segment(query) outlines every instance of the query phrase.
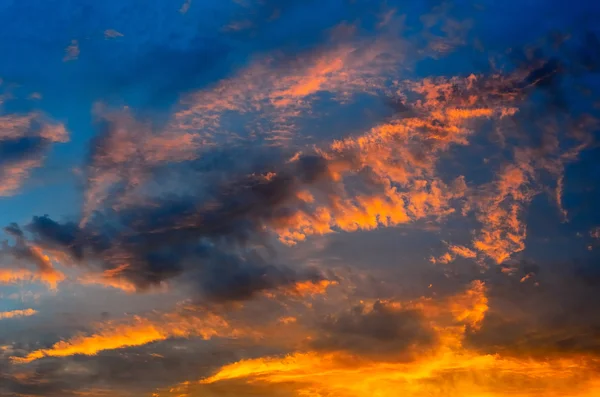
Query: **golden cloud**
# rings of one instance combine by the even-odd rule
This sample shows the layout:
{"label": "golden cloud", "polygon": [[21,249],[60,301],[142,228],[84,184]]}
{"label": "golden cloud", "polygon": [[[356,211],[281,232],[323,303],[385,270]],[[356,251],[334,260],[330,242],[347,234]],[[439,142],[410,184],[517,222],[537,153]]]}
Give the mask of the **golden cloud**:
{"label": "golden cloud", "polygon": [[554,397],[569,395],[580,397],[592,397],[600,391],[600,378],[597,371],[600,362],[592,357],[580,355],[544,360],[508,357],[497,354],[481,354],[464,346],[463,339],[467,332],[476,332],[488,310],[485,284],[477,280],[464,292],[440,301],[425,299],[413,302],[393,302],[383,303],[392,311],[419,308],[435,330],[440,344],[433,349],[422,352],[409,361],[376,360],[345,352],[304,351],[292,353],[284,357],[267,357],[245,360],[224,366],[212,375],[200,381],[182,383],[164,392],[157,392],[156,396],[179,396],[216,395],[227,390],[241,390],[240,395],[251,395],[255,392],[267,395],[360,397],[373,394],[382,397],[402,395],[418,397],[429,396],[503,396],[508,394],[523,397],[542,394]]}
{"label": "golden cloud", "polygon": [[80,334],[68,340],[55,343],[52,347],[33,351],[24,357],[11,357],[12,361],[16,363],[26,363],[47,357],[65,357],[75,355],[94,355],[106,350],[112,350],[144,345],[173,338],[180,338],[199,337],[203,339],[209,339],[213,337],[236,337],[240,331],[231,328],[227,322],[220,316],[208,313],[197,313],[193,312],[183,313],[168,313],[155,318],[134,317],[133,321],[120,323],[110,322],[98,324],[94,333],[88,335]]}

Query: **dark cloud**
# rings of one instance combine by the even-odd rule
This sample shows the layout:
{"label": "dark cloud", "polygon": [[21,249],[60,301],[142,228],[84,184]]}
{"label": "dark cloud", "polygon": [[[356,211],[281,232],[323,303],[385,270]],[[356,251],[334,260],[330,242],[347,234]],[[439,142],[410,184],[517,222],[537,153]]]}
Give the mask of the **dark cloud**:
{"label": "dark cloud", "polygon": [[374,357],[385,360],[397,360],[405,354],[410,353],[410,348],[416,347],[421,348],[433,347],[436,342],[435,333],[427,324],[421,312],[411,309],[400,309],[392,307],[388,304],[377,300],[372,306],[362,305],[355,307],[348,312],[326,318],[321,325],[321,334],[312,344],[314,348],[333,351],[344,351],[368,357]]}
{"label": "dark cloud", "polygon": [[31,113],[26,115],[11,114],[7,115],[0,115],[0,196],[6,196],[14,194],[21,186],[33,169],[40,166],[44,158],[54,143],[68,141],[68,135],[62,125],[50,123],[37,113]]}
{"label": "dark cloud", "polygon": [[52,397],[77,395],[74,391],[78,388],[79,379],[76,374],[70,374],[66,375],[61,367],[50,363],[44,363],[33,369],[22,371],[15,370],[10,364],[8,357],[0,349],[0,395],[8,397],[33,396],[47,396]]}
{"label": "dark cloud", "polygon": [[573,353],[600,354],[600,309],[597,304],[600,298],[600,270],[598,256],[584,261],[567,263],[519,263],[515,271],[516,275],[509,277],[503,274],[490,275],[486,285],[488,289],[489,308],[480,330],[469,334],[467,340],[470,345],[486,352],[531,356],[550,356]]}
{"label": "dark cloud", "polygon": [[[214,193],[199,197],[164,197],[146,206],[134,206],[118,212],[109,209],[95,214],[84,227],[71,222],[59,223],[46,216],[36,217],[25,227],[32,238],[30,242],[44,249],[63,251],[75,263],[100,267],[104,270],[121,269],[119,275],[128,278],[142,290],[183,274],[194,275],[204,296],[217,300],[229,300],[246,299],[263,290],[288,286],[299,281],[317,281],[322,278],[314,271],[302,274],[289,268],[266,263],[251,246],[269,244],[263,233],[264,227],[287,219],[298,206],[296,192],[302,187],[328,177],[327,163],[323,158],[306,156],[268,178],[251,175],[222,187]],[[5,244],[5,251],[35,262],[37,257],[27,254],[28,244],[21,229],[15,224],[5,229],[12,234],[16,244]]]}
{"label": "dark cloud", "polygon": [[231,257],[212,258],[212,261],[201,269],[198,275],[198,281],[202,287],[203,294],[212,300],[221,301],[237,301],[250,299],[260,292],[277,288],[292,287],[295,283],[304,281],[317,282],[323,279],[322,275],[316,271],[297,272],[288,267],[267,264],[257,255],[251,255],[250,263],[246,260],[242,261],[236,257]]}
{"label": "dark cloud", "polygon": [[37,396],[62,397],[79,396],[85,393],[93,396],[111,393],[122,393],[133,396],[150,395],[159,388],[200,377],[208,376],[221,366],[242,359],[283,352],[276,349],[262,347],[251,340],[236,340],[200,341],[196,339],[176,339],[138,347],[132,347],[119,351],[103,351],[94,356],[81,355],[63,358],[48,358],[25,367],[11,366],[7,356],[3,358],[0,350],[0,395],[8,397]]}

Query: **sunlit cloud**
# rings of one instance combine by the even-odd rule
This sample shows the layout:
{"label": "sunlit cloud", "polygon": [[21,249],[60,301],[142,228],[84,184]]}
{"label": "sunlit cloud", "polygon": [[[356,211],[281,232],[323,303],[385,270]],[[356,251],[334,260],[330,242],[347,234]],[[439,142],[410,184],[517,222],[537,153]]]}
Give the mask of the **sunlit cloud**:
{"label": "sunlit cloud", "polygon": [[5,319],[9,319],[21,317],[28,317],[37,314],[37,311],[33,309],[25,309],[21,310],[14,310],[10,311],[0,312],[0,320]]}
{"label": "sunlit cloud", "polygon": [[[545,1],[530,4],[429,2],[369,2],[246,0],[207,2],[182,0],[149,9],[130,4],[96,4],[82,8],[43,6],[43,35],[33,23],[20,33],[14,27],[40,18],[14,3],[3,11],[14,39],[5,42],[12,57],[3,65],[0,98],[0,199],[6,207],[0,245],[0,329],[0,395],[23,396],[317,397],[409,396],[522,397],[592,397],[600,394],[599,299],[597,189],[598,75],[600,68],[600,40],[587,20],[594,13]],[[52,28],[73,20],[84,21],[59,32]],[[31,53],[35,62],[18,63]]]}
{"label": "sunlit cloud", "polygon": [[[52,289],[56,289],[58,283],[64,280],[66,277],[63,272],[57,269],[54,264],[58,262],[56,255],[49,250],[45,250],[36,244],[25,239],[23,232],[17,225],[12,224],[3,229],[15,240],[14,245],[9,245],[5,242],[3,249],[0,252],[0,257],[4,260],[12,260],[21,266],[34,265],[36,268],[33,273],[28,270],[19,269],[12,273],[7,274],[8,280],[17,276],[22,278],[31,275],[34,280],[38,280],[46,284]],[[59,258],[63,253],[56,252]]]}
{"label": "sunlit cloud", "polygon": [[0,283],[7,284],[15,283],[23,281],[29,281],[34,279],[35,277],[34,273],[28,270],[24,269],[0,269]]}
{"label": "sunlit cloud", "polygon": [[230,328],[227,322],[222,318],[216,315],[208,313],[168,313],[156,318],[135,317],[131,322],[111,322],[98,324],[94,333],[78,335],[68,340],[55,343],[51,348],[32,351],[24,357],[12,357],[13,362],[20,363],[26,363],[47,357],[65,357],[75,355],[95,355],[103,351],[144,345],[173,338],[183,338],[196,337],[204,339],[209,339],[213,337],[234,337],[240,332]]}
{"label": "sunlit cloud", "polygon": [[136,286],[120,274],[127,268],[127,264],[122,266],[99,273],[86,273],[77,280],[83,284],[93,284],[121,290],[127,293],[132,293],[137,291]]}
{"label": "sunlit cloud", "polygon": [[0,115],[0,152],[2,156],[0,163],[0,178],[2,182],[0,186],[0,196],[7,196],[14,195],[29,176],[33,169],[40,167],[52,144],[57,143],[63,143],[69,140],[68,134],[63,124],[50,121],[38,113],[32,113],[25,115]]}
{"label": "sunlit cloud", "polygon": [[484,284],[476,282],[466,291],[444,301],[423,300],[419,302],[393,303],[382,303],[389,311],[420,310],[425,323],[430,323],[436,335],[437,345],[420,351],[409,360],[378,360],[342,351],[331,352],[315,351],[296,352],[283,357],[267,357],[245,360],[224,366],[214,374],[198,382],[187,382],[174,387],[167,392],[157,392],[158,396],[207,394],[211,396],[232,388],[244,387],[247,392],[277,393],[285,391],[294,396],[315,395],[363,396],[369,394],[384,396],[393,396],[399,393],[411,396],[435,395],[446,396],[476,395],[499,396],[509,393],[521,396],[534,396],[541,390],[553,396],[565,395],[591,396],[599,390],[600,382],[595,373],[598,363],[594,358],[584,356],[564,357],[551,360],[537,360],[481,354],[469,349],[463,345],[464,335],[469,332],[476,332],[488,310]]}
{"label": "sunlit cloud", "polygon": [[175,115],[170,128],[174,130],[194,131],[205,137],[207,141],[218,142],[227,139],[235,141],[237,136],[233,131],[227,137],[222,134],[227,131],[221,126],[221,121],[228,113],[251,114],[259,112],[259,118],[268,117],[272,127],[267,131],[259,133],[267,140],[275,144],[285,144],[295,139],[295,120],[309,112],[319,93],[328,93],[334,96],[337,101],[345,101],[358,94],[379,93],[385,89],[385,82],[391,80],[393,67],[399,63],[401,58],[399,50],[401,42],[387,42],[383,39],[373,41],[341,43],[335,41],[330,45],[315,53],[304,54],[293,60],[278,59],[277,55],[253,63],[234,76],[219,82],[214,86],[189,95],[182,100],[181,109]]}

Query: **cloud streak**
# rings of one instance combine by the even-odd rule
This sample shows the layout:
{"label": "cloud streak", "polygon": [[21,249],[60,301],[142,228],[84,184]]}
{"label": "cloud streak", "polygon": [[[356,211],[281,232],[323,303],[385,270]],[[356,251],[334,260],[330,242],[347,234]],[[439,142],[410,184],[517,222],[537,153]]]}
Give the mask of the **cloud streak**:
{"label": "cloud streak", "polygon": [[172,338],[188,338],[192,336],[207,339],[214,337],[234,337],[238,331],[230,328],[226,321],[218,316],[208,313],[204,313],[200,316],[196,313],[168,313],[153,319],[136,317],[130,323],[111,323],[98,324],[96,332],[89,335],[82,334],[74,337],[69,340],[57,342],[49,348],[37,350],[29,353],[24,357],[12,357],[13,362],[23,364],[47,357],[65,357],[75,355],[85,355],[92,356],[104,351],[139,346]]}
{"label": "cloud streak", "polygon": [[33,309],[25,309],[21,310],[14,310],[10,311],[0,312],[0,320],[5,319],[9,319],[23,317],[28,317],[37,314],[37,311]]}

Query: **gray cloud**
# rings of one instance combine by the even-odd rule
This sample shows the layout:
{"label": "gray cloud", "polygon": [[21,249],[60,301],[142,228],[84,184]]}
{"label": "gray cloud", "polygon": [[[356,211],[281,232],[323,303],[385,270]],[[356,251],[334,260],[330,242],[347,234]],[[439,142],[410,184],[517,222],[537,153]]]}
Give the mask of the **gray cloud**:
{"label": "gray cloud", "polygon": [[435,333],[429,327],[419,311],[410,309],[395,309],[380,301],[376,301],[371,307],[363,305],[355,307],[348,312],[326,318],[321,325],[321,332],[319,336],[312,344],[314,348],[318,349],[349,352],[385,360],[397,360],[405,355],[408,359],[409,348],[417,347],[421,349],[435,346],[436,340]]}

